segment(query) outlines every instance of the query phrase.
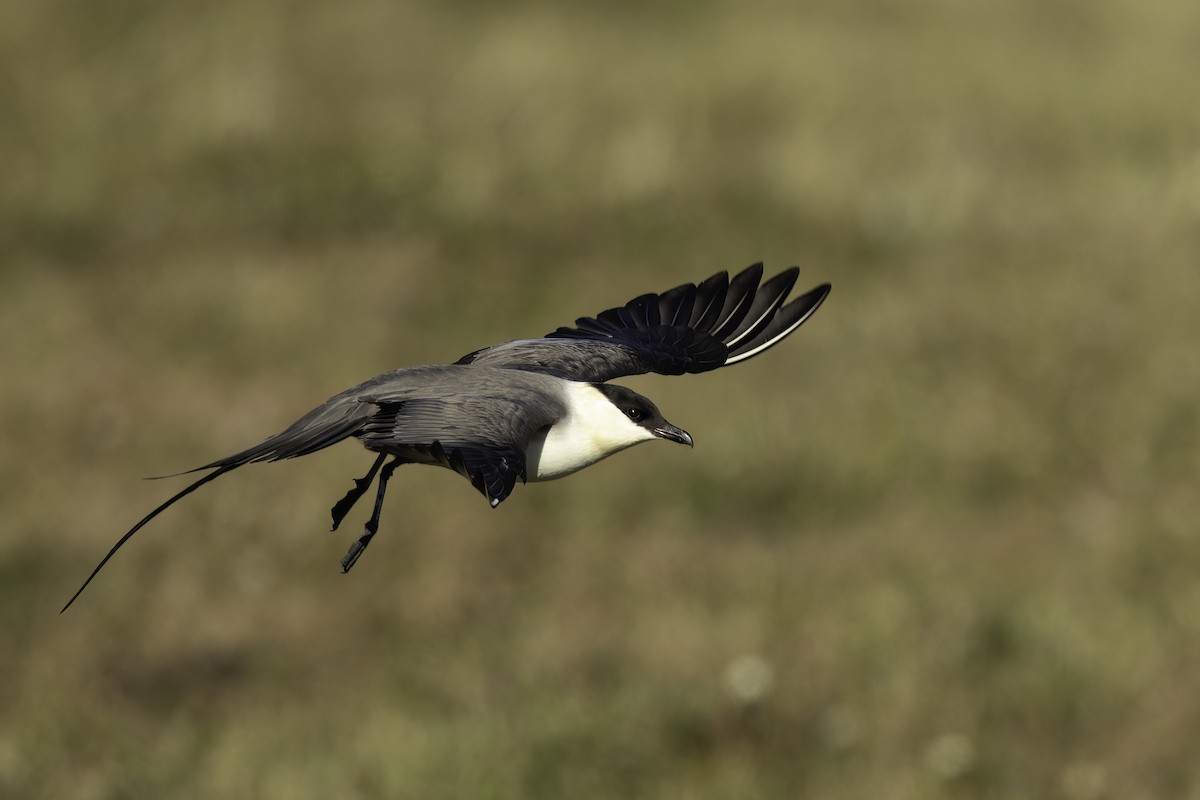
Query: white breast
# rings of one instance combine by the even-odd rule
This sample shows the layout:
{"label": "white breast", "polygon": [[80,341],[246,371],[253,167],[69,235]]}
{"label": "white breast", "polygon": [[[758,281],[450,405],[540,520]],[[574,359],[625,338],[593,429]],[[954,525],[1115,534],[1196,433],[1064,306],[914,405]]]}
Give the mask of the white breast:
{"label": "white breast", "polygon": [[543,481],[565,476],[635,444],[655,438],[650,431],[635,424],[600,392],[587,383],[570,382],[567,386],[568,414],[535,438],[526,450],[528,480]]}

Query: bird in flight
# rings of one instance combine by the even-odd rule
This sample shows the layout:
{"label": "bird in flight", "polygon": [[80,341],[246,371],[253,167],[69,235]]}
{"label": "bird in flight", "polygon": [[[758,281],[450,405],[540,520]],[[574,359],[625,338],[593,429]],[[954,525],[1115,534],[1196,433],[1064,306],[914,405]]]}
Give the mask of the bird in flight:
{"label": "bird in flight", "polygon": [[459,472],[495,507],[508,497],[517,481],[543,481],[566,476],[633,445],[656,438],[693,446],[690,434],[666,421],[654,403],[628,388],[606,382],[615,378],[651,372],[667,375],[704,372],[748,360],[780,342],[807,320],[829,294],[830,284],[821,284],[784,305],[797,280],[799,268],[790,268],[762,283],[762,263],[750,266],[731,279],[723,271],[698,284],[683,284],[660,294],[646,294],[538,338],[509,341],[469,353],[450,365],[408,367],[381,374],[330,398],[279,433],[246,450],[189,471],[212,470],[150,512],[117,541],[63,608],[70,606],[117,551],[148,522],[195,489],[245,464],[302,457],[354,436],[377,457],[369,470],[332,508],[333,531],[377,479],[374,507],[361,535],[340,562],[344,571],[350,570],[378,530],[386,488],[395,468],[402,464],[438,465]]}

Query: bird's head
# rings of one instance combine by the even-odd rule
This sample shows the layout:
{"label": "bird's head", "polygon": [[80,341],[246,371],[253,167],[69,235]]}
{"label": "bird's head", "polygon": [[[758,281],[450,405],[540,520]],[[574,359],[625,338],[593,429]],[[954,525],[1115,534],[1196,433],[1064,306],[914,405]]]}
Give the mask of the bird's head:
{"label": "bird's head", "polygon": [[647,432],[654,437],[694,447],[693,438],[684,430],[666,421],[654,403],[647,398],[625,387],[611,384],[596,384],[595,387],[619,410],[626,420]]}

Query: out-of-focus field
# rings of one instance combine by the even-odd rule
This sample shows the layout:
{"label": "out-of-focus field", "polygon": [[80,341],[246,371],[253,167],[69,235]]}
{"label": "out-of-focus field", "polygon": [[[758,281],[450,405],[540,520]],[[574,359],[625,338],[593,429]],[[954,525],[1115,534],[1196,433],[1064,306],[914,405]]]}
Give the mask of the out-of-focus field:
{"label": "out-of-focus field", "polygon": [[[15,2],[0,7],[0,790],[4,798],[1200,798],[1200,209],[1200,5],[1182,0],[1067,2],[514,4]],[[347,385],[398,365],[446,362],[487,343],[541,333],[629,298],[758,261],[802,268],[801,288],[831,280],[831,299],[797,335],[762,359],[705,376],[627,379],[697,438],[696,450],[648,444],[561,482],[521,487],[495,512],[458,476],[420,467],[396,473],[380,535],[350,576],[336,568],[368,505],[330,536],[327,511],[371,461],[353,442],[298,461],[247,468],[202,489],[135,537],[66,615],[56,612],[117,535],[185,482],[138,479],[188,468],[256,442]]]}

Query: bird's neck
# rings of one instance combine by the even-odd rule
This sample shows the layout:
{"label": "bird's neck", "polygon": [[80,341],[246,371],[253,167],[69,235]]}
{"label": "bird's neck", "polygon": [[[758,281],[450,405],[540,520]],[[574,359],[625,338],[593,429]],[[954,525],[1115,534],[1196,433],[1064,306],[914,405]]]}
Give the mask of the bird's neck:
{"label": "bird's neck", "polygon": [[527,448],[526,455],[529,479],[543,481],[565,476],[633,445],[655,438],[651,432],[635,424],[602,393],[588,383],[567,382],[566,399],[567,412],[561,419],[538,434]]}

